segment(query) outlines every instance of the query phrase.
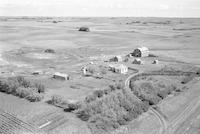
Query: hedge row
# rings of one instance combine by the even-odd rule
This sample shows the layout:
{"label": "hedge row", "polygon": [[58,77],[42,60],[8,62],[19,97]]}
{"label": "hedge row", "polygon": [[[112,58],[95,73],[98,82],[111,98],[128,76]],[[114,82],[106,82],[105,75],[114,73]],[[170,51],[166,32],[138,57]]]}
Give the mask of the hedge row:
{"label": "hedge row", "polygon": [[24,77],[19,76],[17,77],[8,78],[4,79],[0,79],[0,92],[4,92],[8,94],[12,94],[16,96],[19,96],[20,98],[24,98],[32,102],[42,101],[41,100],[43,99],[43,95],[40,93],[44,93],[45,92],[45,88],[42,84],[34,82],[34,83],[25,79]]}

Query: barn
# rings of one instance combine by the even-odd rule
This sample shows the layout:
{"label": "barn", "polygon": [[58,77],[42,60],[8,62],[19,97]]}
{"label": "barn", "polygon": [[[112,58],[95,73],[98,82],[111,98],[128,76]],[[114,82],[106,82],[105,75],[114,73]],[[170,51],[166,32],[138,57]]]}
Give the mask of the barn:
{"label": "barn", "polygon": [[125,74],[128,72],[128,67],[122,64],[117,64],[113,65],[109,65],[110,70],[116,73]]}
{"label": "barn", "polygon": [[137,57],[148,57],[149,55],[149,49],[146,47],[140,47],[136,49],[135,49],[132,54],[132,56]]}
{"label": "barn", "polygon": [[67,74],[57,72],[55,73],[54,73],[53,77],[54,79],[63,80],[69,80],[69,75]]}

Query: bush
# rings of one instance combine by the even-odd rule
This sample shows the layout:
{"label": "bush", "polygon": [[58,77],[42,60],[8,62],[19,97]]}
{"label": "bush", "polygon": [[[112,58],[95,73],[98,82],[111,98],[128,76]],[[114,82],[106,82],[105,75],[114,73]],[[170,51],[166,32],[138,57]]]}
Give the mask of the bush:
{"label": "bush", "polygon": [[44,97],[42,94],[34,93],[36,92],[31,92],[31,94],[26,97],[26,99],[32,102],[37,102],[41,101]]}
{"label": "bush", "polygon": [[38,93],[44,93],[45,91],[45,86],[40,83],[35,83],[34,87],[37,89]]}
{"label": "bush", "polygon": [[21,87],[19,87],[16,91],[16,95],[22,98],[24,98],[32,94],[34,92],[32,90],[27,88]]}
{"label": "bush", "polygon": [[85,99],[86,102],[89,103],[96,100],[97,98],[97,96],[96,96],[92,94],[93,95],[88,95]]}
{"label": "bush", "polygon": [[95,90],[93,93],[93,95],[99,98],[103,96],[104,92],[103,90]]}
{"label": "bush", "polygon": [[27,80],[23,77],[21,76],[17,76],[17,77],[12,79],[15,81],[15,78],[21,87],[22,86],[26,88],[31,87],[31,82]]}
{"label": "bush", "polygon": [[44,92],[45,90],[44,86],[41,84],[36,83],[34,84],[27,80],[23,77],[22,76],[18,76],[16,77],[9,78],[2,80],[0,80],[0,90],[1,92],[5,92],[9,94],[12,94],[18,96],[22,98],[26,98],[28,100],[33,102],[42,100],[44,95],[38,94]]}
{"label": "bush", "polygon": [[52,102],[50,103],[54,105],[59,104],[60,105],[67,104],[67,101],[63,99],[63,97],[58,95],[54,95],[52,96],[50,101]]}

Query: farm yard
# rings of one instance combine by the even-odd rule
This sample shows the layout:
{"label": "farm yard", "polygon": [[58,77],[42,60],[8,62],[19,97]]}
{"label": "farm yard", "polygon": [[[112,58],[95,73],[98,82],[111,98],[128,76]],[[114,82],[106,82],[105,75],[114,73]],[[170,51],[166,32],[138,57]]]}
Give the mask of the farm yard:
{"label": "farm yard", "polygon": [[[194,113],[195,109],[191,107],[199,108],[198,101],[198,97],[200,93],[198,89],[199,85],[200,56],[199,19],[145,18],[55,18],[35,17],[31,18],[9,17],[0,17],[0,32],[0,133],[5,134],[19,134],[23,133],[44,134],[87,134],[117,133],[121,134],[138,133],[146,134],[165,133],[181,133],[184,129],[178,125],[187,123],[190,119],[181,120],[181,117],[186,116],[186,113]],[[190,128],[187,130],[195,131]],[[198,116],[197,112],[194,116]]]}

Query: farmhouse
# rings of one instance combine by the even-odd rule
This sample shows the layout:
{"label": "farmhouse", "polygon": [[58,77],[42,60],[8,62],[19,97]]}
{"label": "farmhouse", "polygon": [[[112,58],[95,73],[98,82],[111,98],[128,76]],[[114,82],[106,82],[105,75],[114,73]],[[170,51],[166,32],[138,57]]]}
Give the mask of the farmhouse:
{"label": "farmhouse", "polygon": [[149,49],[146,47],[140,47],[136,49],[135,49],[133,53],[131,54],[135,57],[148,57],[149,55]]}
{"label": "farmhouse", "polygon": [[109,65],[110,70],[116,73],[125,74],[128,72],[128,67],[122,64],[117,64],[113,65]]}
{"label": "farmhouse", "polygon": [[138,59],[133,59],[135,60],[131,63],[136,64],[140,65],[145,63],[140,59],[136,58]]}
{"label": "farmhouse", "polygon": [[123,60],[124,59],[120,56],[115,56],[108,61],[113,62],[122,62]]}
{"label": "farmhouse", "polygon": [[62,73],[56,72],[53,76],[54,79],[65,80],[69,80],[69,75],[68,74],[64,74]]}

